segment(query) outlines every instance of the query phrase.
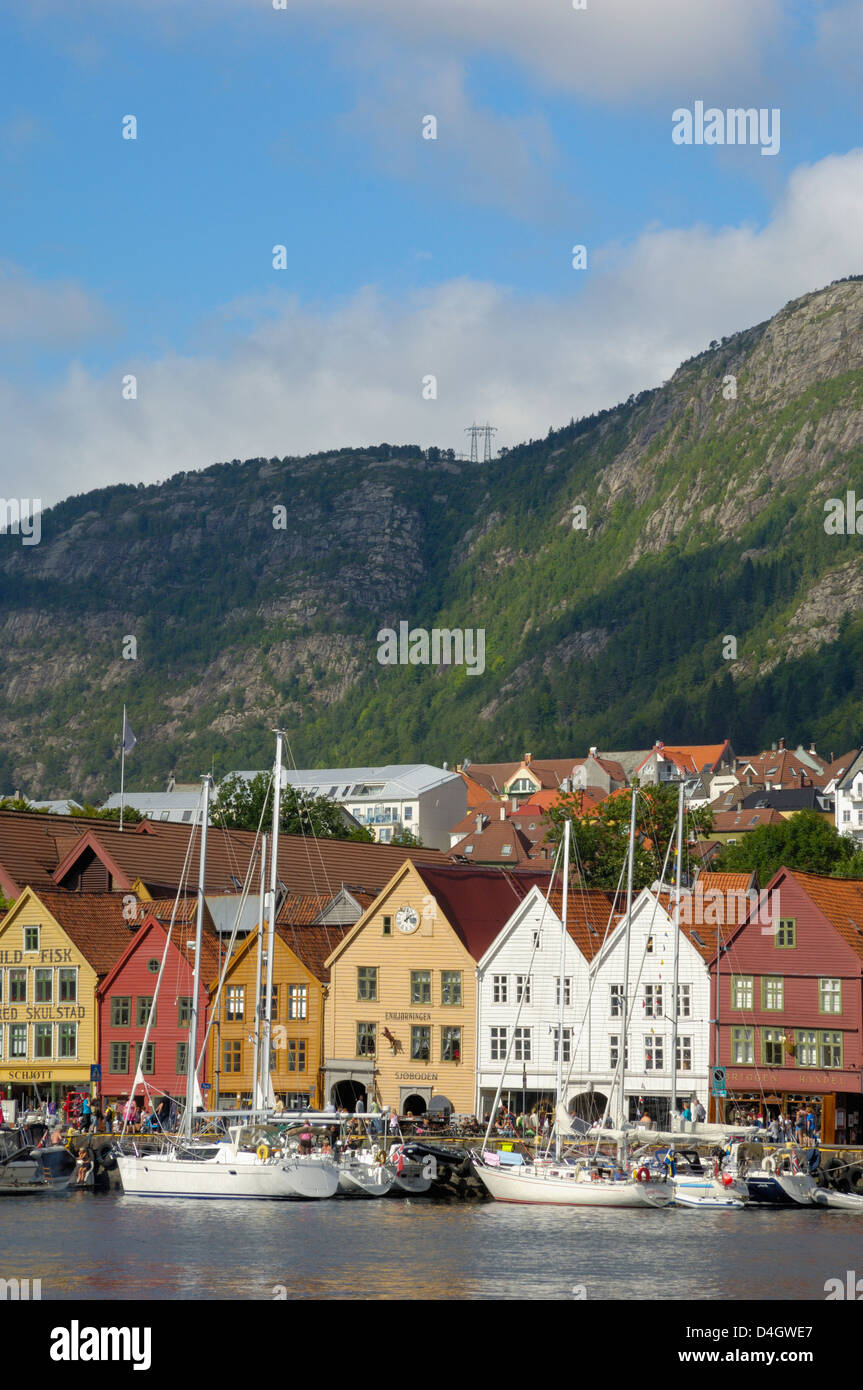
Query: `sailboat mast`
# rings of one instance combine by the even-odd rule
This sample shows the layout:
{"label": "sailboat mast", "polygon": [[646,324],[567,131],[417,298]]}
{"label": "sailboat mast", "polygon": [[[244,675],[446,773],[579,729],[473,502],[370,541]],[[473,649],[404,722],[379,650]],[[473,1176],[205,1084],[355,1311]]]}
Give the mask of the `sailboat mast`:
{"label": "sailboat mast", "polygon": [[557,1038],[556,1106],[555,1115],[555,1159],[560,1160],[560,1126],[557,1119],[557,1108],[562,1102],[563,1026],[565,989],[564,989],[566,952],[569,856],[571,821],[567,818],[564,825],[564,855],[562,889],[562,921],[558,988],[559,1000]]}
{"label": "sailboat mast", "polygon": [[255,1016],[252,1105],[254,1110],[259,1109],[260,1092],[261,1003],[263,937],[266,908],[266,865],[267,835],[261,835],[261,850],[257,949],[255,996]]}
{"label": "sailboat mast", "polygon": [[677,826],[677,855],[675,889],[674,952],[673,962],[671,1059],[672,1073],[670,1126],[675,1122],[677,1109],[677,1050],[678,1028],[678,987],[680,928],[684,817],[684,783],[681,779],[679,790]]}
{"label": "sailboat mast", "polygon": [[272,1015],[272,992],[274,961],[274,943],[277,906],[279,824],[281,799],[283,733],[276,729],[276,755],[274,773],[274,791],[271,858],[270,863],[269,917],[267,947],[266,996],[264,1039],[266,1063],[261,1072],[267,1077],[267,1100],[269,1104],[270,1084],[271,1035]]}
{"label": "sailboat mast", "polygon": [[191,1141],[196,1104],[197,1074],[198,1013],[201,967],[201,955],[205,899],[206,852],[211,776],[205,773],[202,777],[203,789],[203,801],[201,831],[194,965],[187,1067],[187,1089],[184,1127],[186,1139]]}
{"label": "sailboat mast", "polygon": [[627,896],[624,965],[623,998],[623,1034],[621,1050],[620,1081],[620,1099],[621,1131],[627,1118],[625,1100],[626,1054],[630,1017],[629,977],[631,928],[634,863],[635,831],[637,796],[637,786],[633,784],[632,790],[629,847],[627,867]]}

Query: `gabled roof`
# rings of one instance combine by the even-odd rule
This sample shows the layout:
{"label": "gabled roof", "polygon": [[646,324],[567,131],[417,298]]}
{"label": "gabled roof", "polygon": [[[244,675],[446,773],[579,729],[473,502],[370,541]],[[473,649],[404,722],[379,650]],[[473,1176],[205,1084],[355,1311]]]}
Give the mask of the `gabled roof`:
{"label": "gabled roof", "polygon": [[129,945],[132,929],[123,916],[123,898],[115,893],[93,894],[71,894],[60,891],[40,890],[35,896],[88,961],[98,975],[106,975]]}
{"label": "gabled roof", "polygon": [[735,891],[749,891],[753,889],[757,890],[758,882],[756,872],[718,872],[701,869],[698,873],[696,883],[697,887],[704,890]]}
{"label": "gabled roof", "polygon": [[533,759],[528,764],[523,760],[493,764],[469,763],[468,776],[494,794],[503,795],[504,785],[520,771],[532,775],[541,788],[554,790],[560,787],[564,779],[571,776],[575,767],[581,764],[585,759],[569,757],[554,759]]}
{"label": "gabled roof", "polygon": [[460,771],[458,774],[464,782],[467,790],[467,803],[468,811],[478,808],[486,803],[488,799],[488,788],[472,778],[470,774]]}
{"label": "gabled roof", "polygon": [[322,924],[297,927],[294,931],[289,927],[277,926],[277,932],[281,939],[294,953],[314,978],[323,983],[328,983],[330,979],[330,969],[325,963],[351,929],[350,925]]}
{"label": "gabled roof", "polygon": [[860,880],[838,879],[783,868],[780,872],[795,880],[852,951],[863,961],[863,884]]}
{"label": "gabled roof", "polygon": [[277,925],[287,926],[293,924],[297,925],[314,923],[332,900],[332,894],[309,894],[289,893],[279,912]]}
{"label": "gabled roof", "polygon": [[52,872],[62,856],[91,829],[96,828],[108,839],[120,831],[117,823],[101,819],[0,810],[0,887],[6,894],[16,896],[28,884],[37,889],[54,887]]}
{"label": "gabled roof", "polygon": [[[591,961],[623,916],[615,904],[615,894],[612,890],[575,888],[570,890],[567,896],[567,932],[587,960]],[[549,903],[559,919],[562,919],[563,895],[559,887],[555,886],[549,896]]]}
{"label": "gabled roof", "polygon": [[732,830],[741,831],[747,831],[765,825],[783,823],[783,818],[778,811],[771,808],[765,809],[751,809],[750,810],[719,812],[714,815],[712,829],[713,833],[727,833]]}
{"label": "gabled roof", "polygon": [[451,847],[452,857],[463,857],[475,863],[490,863],[513,864],[526,862],[533,857],[534,843],[510,820],[492,820],[479,833],[475,830]]}
{"label": "gabled roof", "polygon": [[415,865],[417,872],[469,954],[478,961],[533,885],[543,879],[547,886],[549,875],[532,874],[516,875],[494,866],[437,868],[425,865]]}
{"label": "gabled roof", "polygon": [[[140,951],[144,950],[152,937],[157,934],[158,944],[151,948],[161,960],[164,949],[164,938],[168,934],[170,923],[170,912],[165,919],[145,909],[140,927],[133,933],[125,949],[101,982],[99,989],[102,994],[110,988],[129,960]],[[175,919],[171,942],[193,972],[195,963],[194,934],[194,920],[183,920],[179,918]],[[211,928],[203,930],[201,946],[201,984],[203,988],[213,973],[218,972],[220,963],[218,938]]]}

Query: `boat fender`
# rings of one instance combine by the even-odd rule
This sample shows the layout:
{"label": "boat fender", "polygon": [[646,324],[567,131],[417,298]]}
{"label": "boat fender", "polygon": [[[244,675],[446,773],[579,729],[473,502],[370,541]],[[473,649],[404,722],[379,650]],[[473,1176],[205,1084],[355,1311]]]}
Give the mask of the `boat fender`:
{"label": "boat fender", "polygon": [[268,1144],[262,1142],[256,1149],[256,1155],[259,1160],[263,1162],[269,1161],[270,1151]]}
{"label": "boat fender", "polygon": [[650,1172],[647,1166],[643,1165],[638,1168],[636,1176],[639,1182],[650,1182]]}
{"label": "boat fender", "polygon": [[724,1173],[721,1175],[723,1184],[727,1189],[732,1185],[734,1180],[732,1175],[729,1173]]}

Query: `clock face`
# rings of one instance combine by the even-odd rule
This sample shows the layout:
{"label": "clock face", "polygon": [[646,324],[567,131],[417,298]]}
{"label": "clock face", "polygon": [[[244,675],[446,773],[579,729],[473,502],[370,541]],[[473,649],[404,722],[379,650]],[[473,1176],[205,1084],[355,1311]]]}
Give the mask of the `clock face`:
{"label": "clock face", "polygon": [[416,930],[419,923],[419,918],[417,912],[409,906],[403,906],[396,912],[396,923],[399,930],[406,934],[411,933]]}

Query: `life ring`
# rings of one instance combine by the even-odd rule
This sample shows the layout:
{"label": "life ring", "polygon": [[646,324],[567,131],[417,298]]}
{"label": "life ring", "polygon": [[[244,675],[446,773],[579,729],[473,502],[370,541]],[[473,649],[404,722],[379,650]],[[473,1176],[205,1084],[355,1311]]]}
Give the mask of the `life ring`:
{"label": "life ring", "polygon": [[636,1180],[639,1182],[650,1182],[650,1171],[646,1165],[643,1165],[637,1169],[636,1176]]}
{"label": "life ring", "polygon": [[270,1148],[264,1141],[256,1148],[256,1155],[259,1160],[264,1162],[268,1161],[270,1154]]}
{"label": "life ring", "polygon": [[764,1160],[763,1164],[765,1171],[772,1173],[776,1171],[776,1160],[772,1155],[768,1155]]}

